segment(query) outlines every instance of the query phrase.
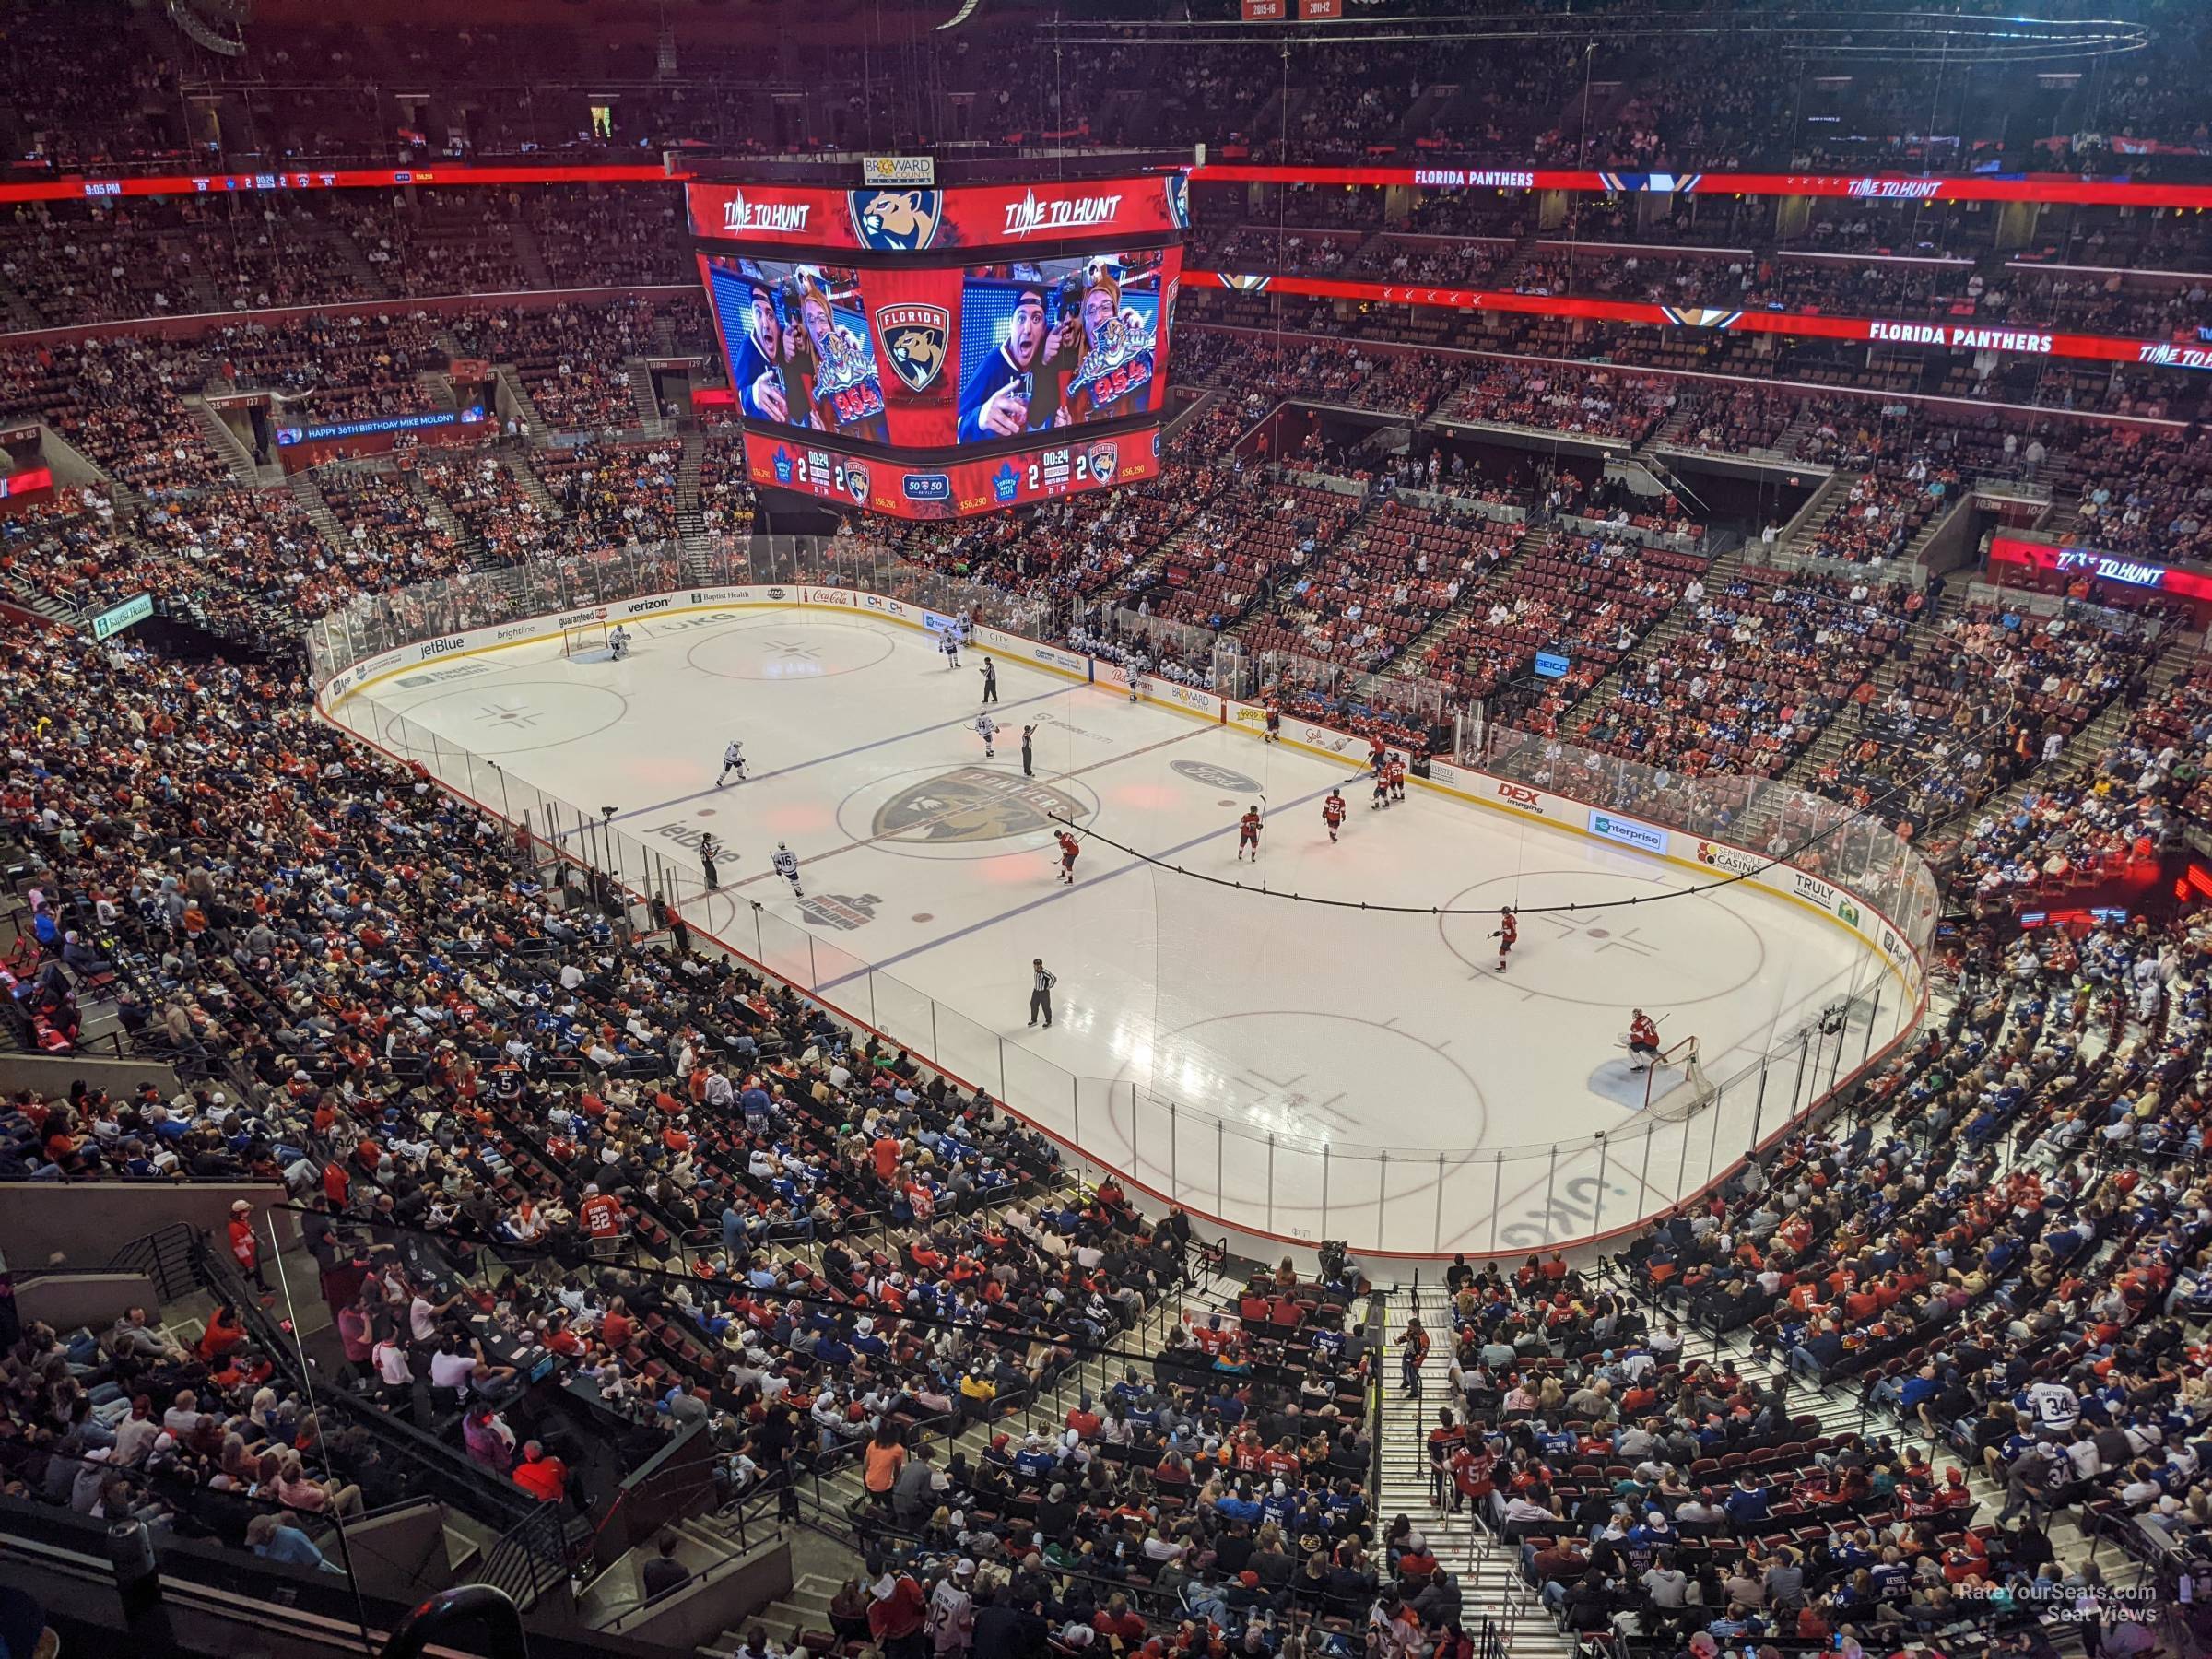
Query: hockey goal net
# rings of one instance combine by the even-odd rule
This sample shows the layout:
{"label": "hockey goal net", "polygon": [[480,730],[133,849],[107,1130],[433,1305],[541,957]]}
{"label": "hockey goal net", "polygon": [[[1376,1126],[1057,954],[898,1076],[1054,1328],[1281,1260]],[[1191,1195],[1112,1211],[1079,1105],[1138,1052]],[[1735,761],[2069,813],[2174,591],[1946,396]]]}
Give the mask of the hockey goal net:
{"label": "hockey goal net", "polygon": [[594,620],[562,629],[563,655],[570,658],[608,650],[607,626],[604,620]]}
{"label": "hockey goal net", "polygon": [[1699,1039],[1691,1034],[1665,1048],[1644,1074],[1645,1090],[1644,1112],[1661,1122],[1685,1121],[1711,1104],[1718,1092],[1708,1081],[1699,1058]]}

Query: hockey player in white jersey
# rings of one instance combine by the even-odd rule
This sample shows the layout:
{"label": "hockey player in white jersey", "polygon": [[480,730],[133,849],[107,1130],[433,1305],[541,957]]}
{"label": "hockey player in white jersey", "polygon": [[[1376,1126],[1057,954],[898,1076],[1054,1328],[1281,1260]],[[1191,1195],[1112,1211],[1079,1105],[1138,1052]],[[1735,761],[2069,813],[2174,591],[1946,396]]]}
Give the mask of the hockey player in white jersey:
{"label": "hockey player in white jersey", "polygon": [[785,843],[780,842],[771,859],[772,869],[789,882],[795,899],[804,897],[800,883],[798,860]]}
{"label": "hockey player in white jersey", "polygon": [[725,746],[721,774],[717,778],[715,788],[723,787],[733,771],[741,782],[747,781],[746,765],[742,751],[742,741],[734,739]]}
{"label": "hockey player in white jersey", "polygon": [[998,725],[986,714],[979,714],[973,728],[985,743],[986,759],[994,759],[994,739]]}

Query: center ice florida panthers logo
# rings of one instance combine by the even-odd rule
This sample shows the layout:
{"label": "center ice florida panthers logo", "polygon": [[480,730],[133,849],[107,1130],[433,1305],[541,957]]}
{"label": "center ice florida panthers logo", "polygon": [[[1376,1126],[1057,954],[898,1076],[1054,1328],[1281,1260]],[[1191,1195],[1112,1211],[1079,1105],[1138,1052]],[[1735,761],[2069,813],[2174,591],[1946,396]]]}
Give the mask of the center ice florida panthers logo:
{"label": "center ice florida panthers logo", "polygon": [[942,223],[942,195],[935,188],[849,192],[850,210],[856,236],[867,250],[887,253],[912,253],[931,247]]}
{"label": "center ice florida panthers logo", "polygon": [[876,331],[883,345],[884,355],[895,375],[911,392],[924,393],[938,381],[947,364],[951,316],[947,309],[933,304],[898,303],[877,308]]}
{"label": "center ice florida panthers logo", "polygon": [[1054,829],[1054,818],[1075,822],[1088,816],[1088,810],[1070,794],[1044,782],[976,767],[964,767],[904,788],[877,809],[871,835],[891,841],[941,844],[987,842]]}

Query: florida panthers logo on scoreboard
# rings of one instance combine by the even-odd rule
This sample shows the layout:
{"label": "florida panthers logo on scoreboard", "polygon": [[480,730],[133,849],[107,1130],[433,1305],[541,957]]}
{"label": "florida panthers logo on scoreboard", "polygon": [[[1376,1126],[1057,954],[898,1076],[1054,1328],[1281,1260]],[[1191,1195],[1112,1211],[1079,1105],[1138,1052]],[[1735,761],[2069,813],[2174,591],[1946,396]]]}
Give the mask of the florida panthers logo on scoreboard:
{"label": "florida panthers logo on scoreboard", "polygon": [[876,325],[887,361],[899,380],[911,391],[921,394],[937,382],[946,367],[952,318],[949,310],[937,305],[902,302],[877,308]]}
{"label": "florida panthers logo on scoreboard", "polygon": [[909,253],[930,248],[935,240],[943,217],[942,193],[936,189],[911,188],[849,193],[850,209],[856,236],[864,246],[875,252]]}

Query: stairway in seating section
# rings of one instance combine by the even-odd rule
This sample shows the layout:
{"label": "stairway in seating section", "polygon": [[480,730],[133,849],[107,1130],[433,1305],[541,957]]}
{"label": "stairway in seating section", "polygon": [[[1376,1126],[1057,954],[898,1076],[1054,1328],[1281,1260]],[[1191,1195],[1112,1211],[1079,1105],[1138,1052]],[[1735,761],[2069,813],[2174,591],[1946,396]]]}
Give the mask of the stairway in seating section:
{"label": "stairway in seating section", "polygon": [[674,505],[679,537],[688,538],[704,534],[704,523],[700,510],[700,488],[703,473],[704,435],[696,429],[683,433],[681,437]]}
{"label": "stairway in seating section", "polygon": [[[336,253],[364,293],[378,297],[390,296],[394,291],[375,264],[370,261],[343,224],[333,222],[323,226],[317,232],[327,246]],[[367,30],[362,33],[374,33],[378,31]]]}
{"label": "stairway in seating section", "polygon": [[495,368],[495,379],[506,395],[508,412],[519,418],[529,444],[543,448],[550,442],[550,431],[524,386],[520,373],[512,365],[501,364]]}
{"label": "stairway in seating section", "polygon": [[499,453],[500,462],[513,475],[524,492],[536,506],[548,522],[558,521],[566,516],[566,511],[553,496],[529,462],[526,450],[516,445],[502,445]]}
{"label": "stairway in seating section", "polygon": [[1809,396],[1799,400],[1791,420],[1777,440],[1774,448],[1775,453],[1785,458],[1794,455],[1805,441],[1813,435],[1822,418],[1813,407],[1813,401]]}
{"label": "stairway in seating section", "polygon": [[1383,672],[1403,677],[1420,677],[1424,670],[1424,654],[1431,643],[1444,640],[1478,605],[1487,607],[1498,595],[1490,588],[1491,582],[1510,573],[1524,558],[1545,546],[1551,539],[1548,528],[1530,521],[1514,547],[1490,569],[1463,589],[1459,599],[1409,642]]}
{"label": "stairway in seating section", "polygon": [[[1170,1330],[1185,1316],[1218,1309],[1233,1298],[1241,1283],[1232,1264],[1217,1272],[1194,1246],[1188,1258],[1192,1282],[1159,1300],[1111,1345],[1121,1352],[1087,1357],[1045,1387],[1033,1401],[1010,1414],[976,1420],[950,1435],[935,1434],[929,1443],[940,1463],[960,1450],[976,1461],[996,1432],[1020,1433],[1032,1427],[1053,1434],[1064,1429],[1067,1414],[1085,1394],[1100,1397],[1107,1385],[1133,1368],[1148,1376],[1149,1359],[1164,1349]],[[859,1461],[847,1459],[818,1484],[810,1477],[801,1481],[801,1510],[823,1527],[841,1537],[853,1532],[849,1512],[866,1500]],[[803,1575],[790,1593],[755,1616],[779,1642],[795,1628],[827,1630],[829,1597],[841,1586],[820,1575]],[[733,1630],[699,1647],[705,1659],[725,1659],[743,1646],[743,1630]],[[699,1523],[712,1531],[722,1525],[711,1515]],[[812,1260],[817,1252],[807,1245],[796,1253]],[[735,1547],[733,1532],[724,1537],[724,1548]],[[1021,1198],[1033,1205],[1039,1194],[1031,1192]],[[994,1206],[1002,1216],[1006,1206]]]}
{"label": "stairway in seating section", "polygon": [[[1389,1293],[1381,1360],[1384,1395],[1378,1434],[1381,1450],[1381,1479],[1372,1508],[1382,1523],[1403,1512],[1425,1537],[1440,1564],[1457,1577],[1463,1595],[1463,1624],[1473,1634],[1488,1619],[1514,1659],[1572,1659],[1577,1648],[1572,1638],[1559,1631],[1533,1589],[1522,1583],[1517,1552],[1467,1513],[1453,1515],[1432,1501],[1426,1441],[1441,1408],[1451,1408],[1459,1422],[1465,1416],[1449,1383],[1454,1328],[1450,1298],[1441,1283],[1423,1283]],[[1415,1316],[1431,1337],[1418,1398],[1405,1393],[1397,1341]]]}
{"label": "stairway in seating section", "polygon": [[[1961,835],[1983,815],[2006,818],[2031,794],[2082,776],[2124,730],[2133,712],[2116,699],[2068,742],[2058,759],[2048,766],[2039,765],[1982,807],[1947,821]],[[2190,676],[2204,659],[2204,645],[2200,636],[2178,632],[2169,638],[2151,665],[2145,700],[2156,699]]]}
{"label": "stairway in seating section", "polygon": [[184,399],[196,424],[206,437],[213,454],[224,463],[237,482],[251,487],[257,483],[258,470],[252,453],[227,421],[196,394],[187,394]]}
{"label": "stairway in seating section", "polygon": [[627,363],[627,376],[630,387],[637,423],[640,429],[650,435],[658,436],[665,433],[668,424],[659,408],[652,369],[642,358],[633,358]]}
{"label": "stairway in seating section", "polygon": [[426,518],[463,549],[473,569],[487,571],[502,568],[502,564],[478,535],[459,518],[450,503],[417,470],[410,468],[403,477],[415,498],[422,503]]}
{"label": "stairway in seating section", "polygon": [[1862,474],[1839,470],[1831,474],[1803,504],[1770,550],[1755,539],[1749,546],[1750,563],[1780,563],[1773,554],[1792,562],[1814,556],[1813,547],[1831,509],[1843,500]]}
{"label": "stairway in seating section", "polygon": [[[1630,662],[1641,666],[1665,653],[1679,637],[1696,626],[1699,606],[1681,599],[1643,635],[1631,651],[1572,706],[1577,710],[1602,711],[1622,688],[1624,672]],[[1734,581],[1759,546],[1757,541],[1739,542],[1712,559],[1701,579],[1709,600]]]}
{"label": "stairway in seating section", "polygon": [[[1877,664],[1871,676],[1877,702],[1902,681],[1908,666],[1908,653],[1919,657],[1941,636],[1942,629],[1964,608],[1963,587],[1954,583],[1909,628],[1898,645]],[[1815,739],[1780,776],[1785,782],[1808,785],[1823,766],[1857,743],[1865,723],[1862,712],[1854,707],[1834,717]]]}
{"label": "stairway in seating section", "polygon": [[[1758,1355],[1746,1329],[1715,1337],[1683,1320],[1687,1354],[1731,1362],[1739,1373],[1763,1386],[1784,1382],[1789,1414],[1818,1418],[1821,1436],[1888,1436],[1899,1448],[1914,1447],[1936,1469],[1956,1465],[1967,1470],[1968,1487],[1978,1501],[1971,1524],[1978,1525],[1993,1523],[2006,1501],[2003,1483],[1991,1479],[1983,1467],[1927,1434],[1917,1422],[1865,1405],[1859,1378],[1844,1378],[1823,1387],[1803,1373],[1791,1371],[1783,1358]],[[2059,1561],[2069,1569],[2095,1559],[2108,1584],[2117,1589],[2136,1583],[2143,1571],[2135,1559],[2109,1549],[2100,1554],[2078,1524],[2079,1508],[2070,1508],[2045,1527]],[[1640,1293],[1625,1269],[1606,1265],[1601,1278],[1655,1324],[1679,1313],[1657,1309]],[[2118,1270],[2117,1245],[2108,1239],[2100,1247],[2088,1278]],[[1876,1118],[1877,1140],[1887,1113]]]}
{"label": "stairway in seating section", "polygon": [[[1855,1380],[1817,1389],[1801,1374],[1793,1379],[1788,1397],[1792,1413],[1806,1413],[1819,1418],[1822,1435],[1865,1433],[1870,1437],[1887,1434],[1900,1445],[1916,1445],[1927,1460],[1939,1468],[1954,1465],[1968,1468],[1968,1486],[1979,1501],[1974,1524],[1992,1523],[2006,1501],[2003,1485],[1991,1479],[1979,1465],[1970,1465],[1950,1447],[1934,1441],[1914,1422],[1909,1431],[1890,1414],[1862,1408]],[[2118,1589],[2136,1583],[2142,1571],[2137,1562],[2111,1549],[2099,1557],[2070,1510],[2045,1528],[2060,1560],[2069,1568],[2096,1558],[2109,1585]],[[1722,1339],[1721,1352],[1735,1361],[1740,1371],[1766,1382],[1777,1377],[1785,1367],[1749,1358],[1749,1343],[1737,1332]]]}
{"label": "stairway in seating section", "polygon": [[552,276],[545,261],[541,245],[525,216],[518,216],[511,228],[517,261],[530,288],[541,291],[553,289],[560,286]]}
{"label": "stairway in seating section", "polygon": [[[772,1642],[791,1653],[802,1652],[797,1637],[803,1632],[830,1630],[830,1606],[841,1586],[841,1582],[824,1573],[802,1572],[795,1575],[793,1586],[776,1600],[757,1610],[746,1622],[761,1624]],[[745,1631],[733,1628],[700,1644],[694,1650],[700,1659],[735,1659],[744,1646]],[[856,1560],[852,1576],[862,1577],[861,1566]]]}

